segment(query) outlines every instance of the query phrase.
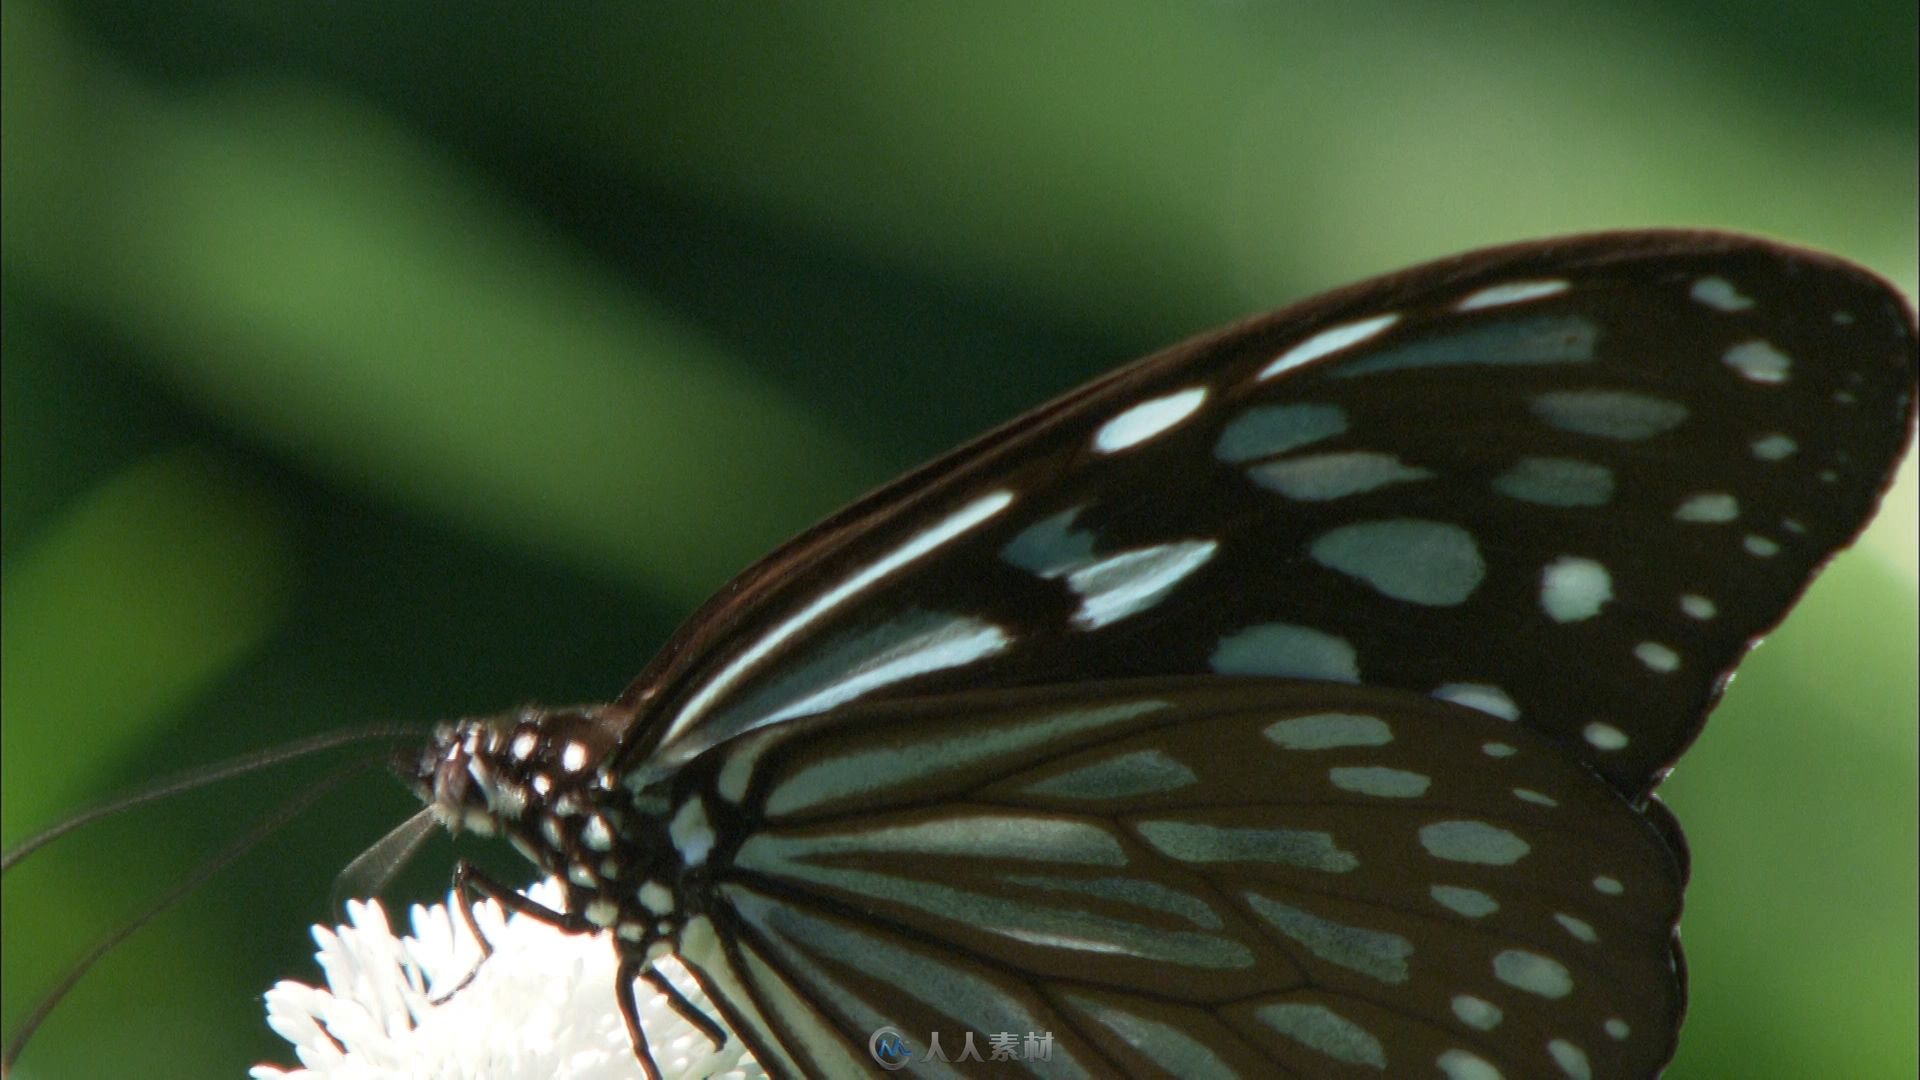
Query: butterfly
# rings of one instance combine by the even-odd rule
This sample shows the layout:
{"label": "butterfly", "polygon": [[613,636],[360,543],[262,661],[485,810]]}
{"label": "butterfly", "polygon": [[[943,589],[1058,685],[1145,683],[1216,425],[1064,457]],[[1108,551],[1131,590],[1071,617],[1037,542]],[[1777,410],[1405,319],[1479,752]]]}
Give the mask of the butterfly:
{"label": "butterfly", "polygon": [[538,907],[483,879],[466,883],[569,930],[611,930],[622,960],[618,993],[644,1060],[632,985],[671,952],[773,1075],[837,1075],[872,1069],[874,1032],[947,1033],[1050,1032],[1049,1056],[999,1063],[1041,1075],[1440,1073],[1453,1077],[1652,1075],[1673,1055],[1685,999],[1677,926],[1688,858],[1678,825],[1651,791],[1698,733],[1734,665],[1870,516],[1913,429],[1914,315],[1887,285],[1831,258],[1725,234],[1645,231],[1577,237],[1481,251],[1357,285],[1180,345],[1098,379],[867,495],[750,568],[696,614],[619,697],[604,706],[524,711],[448,725],[402,769],[444,825],[508,837],[565,891],[558,908]]}
{"label": "butterfly", "polygon": [[841,1075],[906,1063],[916,1074],[967,1073],[961,1039],[1045,1032],[1045,1049],[990,1063],[1027,1075],[1653,1075],[1673,1056],[1686,999],[1677,928],[1689,857],[1678,824],[1652,792],[1701,729],[1735,664],[1871,516],[1914,429],[1915,318],[1890,286],[1834,258],[1729,234],[1655,231],[1564,238],[1470,253],[1350,287],[1182,344],[1106,375],[904,476],[802,534],[725,586],[609,704],[509,712],[445,725],[399,769],[444,826],[508,839],[562,889],[559,903],[539,906],[463,865],[461,885],[568,931],[609,931],[621,968],[613,991],[650,1072],[635,985],[647,982],[693,1013],[652,967],[671,953],[771,1075]]}

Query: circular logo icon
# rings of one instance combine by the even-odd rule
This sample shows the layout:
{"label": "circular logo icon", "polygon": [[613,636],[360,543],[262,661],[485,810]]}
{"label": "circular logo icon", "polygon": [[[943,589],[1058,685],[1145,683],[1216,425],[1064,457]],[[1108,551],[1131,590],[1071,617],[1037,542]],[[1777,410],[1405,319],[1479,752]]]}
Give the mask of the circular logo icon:
{"label": "circular logo icon", "polygon": [[902,1034],[892,1027],[882,1027],[871,1034],[869,1040],[869,1052],[874,1061],[884,1070],[893,1071],[901,1069],[912,1061],[913,1055]]}

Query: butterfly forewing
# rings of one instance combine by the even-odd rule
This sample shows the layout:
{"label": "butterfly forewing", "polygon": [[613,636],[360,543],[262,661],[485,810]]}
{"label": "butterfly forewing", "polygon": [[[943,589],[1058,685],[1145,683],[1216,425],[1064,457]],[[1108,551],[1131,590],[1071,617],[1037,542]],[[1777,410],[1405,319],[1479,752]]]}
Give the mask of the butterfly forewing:
{"label": "butterfly forewing", "polygon": [[625,699],[650,714],[625,751],[628,765],[662,774],[736,732],[862,701],[993,686],[1029,686],[1153,675],[1256,674],[1397,687],[1464,703],[1555,736],[1633,797],[1646,792],[1696,733],[1728,670],[1870,514],[1911,427],[1914,334],[1909,310],[1882,282],[1830,258],[1711,233],[1650,233],[1582,238],[1478,253],[1363,284],[1175,348],[1072,393],[878,492],[768,558],[695,618]]}
{"label": "butterfly forewing", "polygon": [[1039,1075],[1332,1075],[1345,1066],[1402,1076],[1491,1064],[1511,1077],[1586,1066],[1596,1075],[1642,1075],[1669,1057],[1681,1006],[1674,944],[1682,871],[1661,835],[1598,776],[1538,735],[1486,714],[1400,692],[1228,677],[978,693],[863,706],[746,735],[700,759],[708,800],[751,823],[710,857],[717,947],[688,959],[742,1004],[734,1022],[772,1055],[795,1054],[798,1072],[823,1075],[862,1059],[875,1029],[946,1033],[945,1053],[959,1054],[967,1031],[985,1056],[989,1034],[1052,1033],[1051,1058],[1011,1060]]}

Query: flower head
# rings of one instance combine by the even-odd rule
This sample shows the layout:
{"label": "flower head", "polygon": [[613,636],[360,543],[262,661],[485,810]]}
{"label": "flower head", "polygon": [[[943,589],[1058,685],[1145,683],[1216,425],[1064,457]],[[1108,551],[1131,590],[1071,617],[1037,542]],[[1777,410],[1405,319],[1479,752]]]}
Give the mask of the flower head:
{"label": "flower head", "polygon": [[[378,901],[347,903],[349,926],[313,928],[325,988],[284,980],[266,994],[269,1026],[292,1044],[303,1068],[256,1065],[253,1080],[400,1077],[608,1080],[642,1076],[616,1000],[617,955],[611,934],[565,933],[533,917],[504,913],[493,901],[474,902],[472,913],[494,952],[485,958],[450,896],[448,904],[411,908],[412,935],[396,938]],[[666,1078],[748,1080],[765,1075],[736,1037],[718,1050],[649,986],[638,984],[642,1022],[652,1055]],[[720,1015],[684,968],[670,957],[656,966],[696,1008],[719,1021]],[[551,880],[528,889],[529,897],[552,908],[562,895]]]}

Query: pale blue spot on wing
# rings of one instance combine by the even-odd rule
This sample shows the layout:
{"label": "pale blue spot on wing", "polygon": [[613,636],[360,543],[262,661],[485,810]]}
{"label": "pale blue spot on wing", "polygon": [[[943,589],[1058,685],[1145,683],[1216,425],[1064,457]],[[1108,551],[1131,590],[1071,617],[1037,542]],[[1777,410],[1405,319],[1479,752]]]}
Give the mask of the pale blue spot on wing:
{"label": "pale blue spot on wing", "polygon": [[1707,276],[1696,281],[1690,291],[1690,296],[1696,301],[1714,309],[1726,312],[1744,310],[1753,307],[1752,299],[1740,293],[1731,282],[1716,276]]}
{"label": "pale blue spot on wing", "polygon": [[1569,315],[1539,317],[1472,329],[1378,352],[1340,364],[1330,373],[1343,378],[1422,368],[1466,366],[1525,366],[1590,362],[1598,330],[1587,318]]}
{"label": "pale blue spot on wing", "polygon": [[1255,376],[1255,381],[1263,381],[1318,360],[1372,338],[1397,322],[1400,317],[1396,312],[1333,327],[1317,333],[1289,349],[1267,365]]}
{"label": "pale blue spot on wing", "polygon": [[1052,578],[1093,559],[1094,535],[1089,531],[1073,529],[1072,524],[1080,511],[1077,507],[1046,518],[1024,530],[1002,549],[1001,556],[1009,563],[1044,578]]}
{"label": "pale blue spot on wing", "polygon": [[1733,346],[1723,356],[1723,362],[1747,380],[1764,384],[1778,384],[1788,379],[1792,361],[1771,344],[1760,339]]}
{"label": "pale blue spot on wing", "polygon": [[1493,966],[1495,976],[1503,983],[1539,996],[1554,999],[1566,997],[1573,989],[1572,977],[1564,966],[1547,957],[1527,950],[1504,950],[1495,956]]}
{"label": "pale blue spot on wing", "polygon": [[1480,821],[1455,820],[1439,822],[1422,827],[1419,831],[1420,844],[1434,857],[1449,861],[1487,865],[1510,865],[1525,857],[1531,850],[1531,846],[1509,830]]}
{"label": "pale blue spot on wing", "polygon": [[1026,792],[1037,795],[1073,798],[1104,799],[1173,791],[1195,783],[1198,777],[1190,768],[1158,750],[1145,750],[1115,757],[1053,776],[1027,786]]}
{"label": "pale blue spot on wing", "polygon": [[1224,926],[1222,919],[1207,901],[1196,895],[1178,891],[1151,880],[1121,877],[1086,878],[1007,874],[1000,879],[1009,884],[1042,890],[1074,893],[1177,915],[1204,929],[1219,930]]}
{"label": "pale blue spot on wing", "polygon": [[801,811],[832,801],[924,784],[952,771],[1078,733],[1126,723],[1134,718],[1169,708],[1167,701],[1148,699],[1083,710],[1058,712],[1034,721],[989,728],[946,739],[921,740],[904,747],[889,747],[839,754],[798,769],[776,785],[766,798],[765,813],[775,816]]}
{"label": "pale blue spot on wing", "polygon": [[1584,943],[1595,943],[1599,940],[1597,933],[1591,924],[1576,917],[1562,913],[1555,913],[1554,918],[1571,936]]}
{"label": "pale blue spot on wing", "polygon": [[1067,585],[1083,599],[1072,621],[1083,630],[1096,630],[1154,606],[1180,583],[1212,558],[1219,544],[1213,540],[1177,542],[1114,554],[1068,573]]}
{"label": "pale blue spot on wing", "polygon": [[1520,714],[1519,708],[1510,696],[1498,686],[1482,683],[1449,683],[1436,688],[1432,693],[1433,697],[1474,709],[1505,720],[1516,720]]}
{"label": "pale blue spot on wing", "polygon": [[1673,516],[1675,520],[1690,523],[1723,523],[1735,520],[1739,515],[1738,499],[1729,493],[1711,492],[1693,495],[1682,502],[1675,510]]}
{"label": "pale blue spot on wing", "polygon": [[1553,428],[1573,434],[1589,435],[1623,441],[1638,441],[1672,430],[1686,420],[1689,412],[1684,405],[1647,395],[1620,391],[1578,390],[1547,392],[1534,397],[1531,404],[1532,413]]}
{"label": "pale blue spot on wing", "polygon": [[1567,290],[1571,283],[1562,279],[1540,279],[1528,281],[1510,282],[1484,288],[1472,293],[1455,304],[1455,311],[1473,311],[1526,302],[1558,294]]}
{"label": "pale blue spot on wing", "polygon": [[1427,469],[1406,465],[1392,455],[1355,451],[1279,459],[1249,468],[1248,475],[1260,486],[1299,501],[1326,501],[1371,491],[1391,484],[1431,478],[1434,474]]}
{"label": "pale blue spot on wing", "polygon": [[1263,731],[1264,736],[1284,749],[1295,750],[1314,750],[1385,745],[1394,739],[1391,730],[1383,720],[1369,715],[1327,713],[1288,718],[1274,722]]}
{"label": "pale blue spot on wing", "polygon": [[1797,441],[1790,436],[1780,433],[1773,433],[1754,440],[1751,445],[1752,454],[1759,460],[1773,462],[1783,460],[1796,452],[1798,448]]}
{"label": "pale blue spot on wing", "polygon": [[1436,1059],[1436,1064],[1445,1080],[1504,1080],[1503,1074],[1495,1066],[1469,1051],[1456,1048],[1442,1052]]}
{"label": "pale blue spot on wing", "polygon": [[1368,1065],[1380,1070],[1386,1067],[1385,1049],[1377,1038],[1360,1026],[1323,1006],[1303,1003],[1274,1003],[1254,1009],[1254,1015],[1275,1030],[1337,1061],[1351,1065]]}
{"label": "pale blue spot on wing", "polygon": [[1427,606],[1453,606],[1471,597],[1485,576],[1486,565],[1471,534],[1459,525],[1418,519],[1394,519],[1361,523],[1332,529],[1313,540],[1309,550],[1315,561],[1358,580],[1390,598]]}
{"label": "pale blue spot on wing", "polygon": [[1612,470],[1600,465],[1573,459],[1528,457],[1521,460],[1491,483],[1495,491],[1508,497],[1543,505],[1561,507],[1585,507],[1605,505],[1613,496],[1614,478]]}
{"label": "pale blue spot on wing", "polygon": [[1634,647],[1634,655],[1651,671],[1664,674],[1677,670],[1680,665],[1680,658],[1673,649],[1663,644],[1654,642],[1641,642]]}
{"label": "pale blue spot on wing", "polygon": [[1249,627],[1222,640],[1210,658],[1211,668],[1222,674],[1267,675],[1352,683],[1359,681],[1356,655],[1351,645],[1343,639],[1321,631],[1285,623],[1270,623]]}
{"label": "pale blue spot on wing", "polygon": [[1564,1039],[1556,1038],[1549,1041],[1548,1046],[1549,1054],[1560,1067],[1569,1080],[1591,1080],[1592,1075],[1590,1063],[1585,1053],[1579,1047]]}
{"label": "pale blue spot on wing", "polygon": [[1420,773],[1381,766],[1349,766],[1331,768],[1328,779],[1336,788],[1357,794],[1383,798],[1416,798],[1425,794],[1431,785],[1431,778]]}
{"label": "pale blue spot on wing", "polygon": [[1557,622],[1566,623],[1581,621],[1596,616],[1613,597],[1610,574],[1604,566],[1592,560],[1574,556],[1562,556],[1544,568],[1540,590],[1540,603],[1543,611]]}
{"label": "pale blue spot on wing", "polygon": [[1103,424],[1095,434],[1093,445],[1098,452],[1113,453],[1137,445],[1161,434],[1187,419],[1203,402],[1208,392],[1205,387],[1194,387],[1134,405]]}
{"label": "pale blue spot on wing", "polygon": [[1337,923],[1250,891],[1244,896],[1255,913],[1320,959],[1389,984],[1404,983],[1408,977],[1407,960],[1414,952],[1413,943],[1401,935]]}
{"label": "pale blue spot on wing", "polygon": [[1480,998],[1470,995],[1461,994],[1454,997],[1451,1003],[1454,1014],[1464,1023],[1478,1030],[1487,1031],[1497,1027],[1504,1018],[1504,1012],[1497,1006]]}
{"label": "pale blue spot on wing", "polygon": [[1698,620],[1709,620],[1715,617],[1717,613],[1717,607],[1710,598],[1693,594],[1685,594],[1680,599],[1680,608],[1689,616]]}
{"label": "pale blue spot on wing", "polygon": [[1225,463],[1239,463],[1276,455],[1344,433],[1348,429],[1344,411],[1337,406],[1320,404],[1295,404],[1252,408],[1247,410],[1226,426],[1216,444],[1215,456]]}
{"label": "pale blue spot on wing", "polygon": [[1498,902],[1484,891],[1460,886],[1435,885],[1430,888],[1430,894],[1436,902],[1460,915],[1471,918],[1480,918],[1500,910]]}
{"label": "pale blue spot on wing", "polygon": [[1252,862],[1275,863],[1331,873],[1347,873],[1358,867],[1359,861],[1355,855],[1339,848],[1329,832],[1272,828],[1231,828],[1177,820],[1148,820],[1137,823],[1140,834],[1152,847],[1175,859],[1193,863]]}
{"label": "pale blue spot on wing", "polygon": [[1179,1027],[1123,1010],[1106,1002],[1088,996],[1067,992],[1062,995],[1068,1003],[1083,1011],[1118,1037],[1118,1041],[1142,1054],[1170,1075],[1195,1080],[1230,1080],[1240,1074],[1209,1047],[1193,1038]]}
{"label": "pale blue spot on wing", "polygon": [[1630,741],[1628,736],[1621,730],[1613,725],[1598,720],[1586,725],[1583,729],[1583,736],[1588,743],[1598,749],[1605,751],[1615,751],[1625,748]]}

